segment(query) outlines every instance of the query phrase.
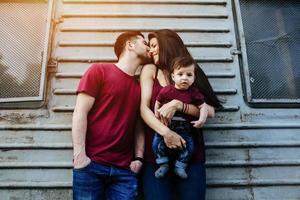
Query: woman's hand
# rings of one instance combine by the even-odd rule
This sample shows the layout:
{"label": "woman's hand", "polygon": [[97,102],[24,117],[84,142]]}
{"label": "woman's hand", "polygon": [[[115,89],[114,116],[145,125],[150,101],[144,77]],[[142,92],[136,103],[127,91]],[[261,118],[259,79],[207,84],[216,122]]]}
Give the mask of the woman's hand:
{"label": "woman's hand", "polygon": [[180,109],[182,105],[182,102],[178,100],[175,99],[161,106],[157,111],[159,118],[162,123],[167,126],[171,123],[171,119],[172,119],[174,115],[177,110],[181,110]]}
{"label": "woman's hand", "polygon": [[186,147],[186,141],[179,135],[173,131],[172,130],[168,130],[170,131],[163,135],[164,141],[165,143],[168,148],[173,149],[180,149],[180,150]]}

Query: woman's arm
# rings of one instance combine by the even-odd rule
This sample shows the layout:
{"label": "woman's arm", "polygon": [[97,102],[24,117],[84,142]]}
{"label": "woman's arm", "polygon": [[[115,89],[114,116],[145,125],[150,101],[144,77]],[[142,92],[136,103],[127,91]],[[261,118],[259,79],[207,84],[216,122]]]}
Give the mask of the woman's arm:
{"label": "woman's arm", "polygon": [[149,64],[144,66],[141,72],[140,80],[141,88],[141,102],[140,109],[141,115],[146,124],[163,137],[166,144],[169,148],[181,148],[185,147],[185,142],[181,136],[171,130],[157,119],[154,114],[151,110],[150,108],[150,104],[155,75],[156,71],[156,66],[152,64]]}
{"label": "woman's arm", "polygon": [[[157,110],[161,121],[165,124],[167,125],[170,124],[171,120],[173,117],[176,111],[184,113],[192,116],[197,117],[200,115],[200,109],[196,106],[192,104],[185,104],[182,102],[176,99],[173,100],[165,104],[159,109]],[[208,108],[208,116],[209,118],[213,118],[215,115],[215,108],[207,104]]]}
{"label": "woman's arm", "polygon": [[180,112],[197,117],[199,116],[199,109],[197,106],[190,104],[184,104],[182,101],[175,99],[165,104],[159,109],[158,108],[158,113],[161,121],[165,124],[167,125],[170,124],[171,120],[173,117],[176,111]]}

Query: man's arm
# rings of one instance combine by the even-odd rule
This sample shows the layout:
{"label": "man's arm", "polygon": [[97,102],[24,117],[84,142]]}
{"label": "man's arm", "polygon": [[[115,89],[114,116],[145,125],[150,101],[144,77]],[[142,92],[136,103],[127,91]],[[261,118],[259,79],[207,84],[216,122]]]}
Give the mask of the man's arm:
{"label": "man's arm", "polygon": [[133,173],[138,173],[140,170],[142,166],[143,162],[144,149],[145,139],[144,128],[142,124],[141,118],[139,116],[139,118],[136,125],[135,134],[135,145],[134,160],[131,162],[130,167],[131,171],[135,172]]}
{"label": "man's arm", "polygon": [[74,168],[83,168],[89,164],[90,163],[90,159],[86,156],[85,148],[85,144],[87,127],[87,117],[88,113],[94,104],[95,98],[84,93],[79,93],[77,97],[76,103],[73,115],[72,124],[72,130],[73,150],[74,160],[73,162]]}

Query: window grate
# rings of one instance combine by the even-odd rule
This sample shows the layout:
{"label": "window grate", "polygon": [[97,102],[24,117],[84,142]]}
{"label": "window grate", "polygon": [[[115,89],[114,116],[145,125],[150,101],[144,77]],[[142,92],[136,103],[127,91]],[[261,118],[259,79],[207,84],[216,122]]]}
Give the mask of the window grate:
{"label": "window grate", "polygon": [[246,68],[246,72],[245,76],[249,76],[249,83],[245,83],[249,94],[248,100],[253,103],[257,102],[264,103],[291,103],[300,102],[300,22],[300,2],[295,0],[286,1],[282,0],[240,0],[240,7],[245,39],[248,65],[242,67]]}
{"label": "window grate", "polygon": [[48,6],[47,1],[27,1],[23,2],[17,1],[6,1],[0,3],[0,87],[0,102],[9,102],[41,99],[43,90],[41,89],[44,85],[42,77],[43,69],[43,61],[47,29]]}

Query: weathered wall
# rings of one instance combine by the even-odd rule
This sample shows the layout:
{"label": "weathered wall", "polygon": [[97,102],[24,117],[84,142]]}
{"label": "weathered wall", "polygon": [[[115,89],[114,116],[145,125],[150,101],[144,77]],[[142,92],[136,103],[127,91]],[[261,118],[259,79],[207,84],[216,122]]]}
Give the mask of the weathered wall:
{"label": "weathered wall", "polygon": [[146,36],[149,31],[162,28],[168,28],[176,30],[209,77],[214,89],[222,99],[226,100],[224,110],[218,112],[216,118],[209,121],[205,128],[205,133],[207,164],[207,199],[300,199],[300,156],[299,152],[300,140],[299,109],[255,109],[248,106],[243,99],[243,95],[238,55],[232,54],[237,47],[234,25],[232,5],[231,0],[125,0],[119,1],[113,0],[101,1],[60,0],[55,1],[53,37],[52,43],[51,60],[48,71],[48,86],[46,102],[42,108],[29,110],[1,110],[0,117],[0,199],[71,199],[71,170],[72,148],[70,131],[71,127],[71,117],[75,101],[75,89],[81,76],[92,62],[114,62],[113,44],[117,36],[125,30],[141,30]]}

